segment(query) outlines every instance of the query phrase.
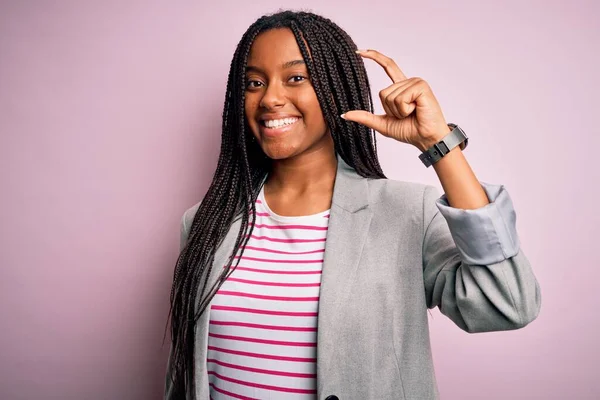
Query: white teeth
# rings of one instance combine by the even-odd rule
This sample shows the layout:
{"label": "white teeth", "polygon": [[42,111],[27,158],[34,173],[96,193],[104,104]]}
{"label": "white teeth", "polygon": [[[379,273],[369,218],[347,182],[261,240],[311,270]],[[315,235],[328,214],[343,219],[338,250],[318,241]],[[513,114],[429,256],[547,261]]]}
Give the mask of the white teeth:
{"label": "white teeth", "polygon": [[299,118],[294,117],[292,118],[288,118],[273,120],[266,120],[264,121],[266,126],[270,128],[277,128],[295,123],[298,119]]}

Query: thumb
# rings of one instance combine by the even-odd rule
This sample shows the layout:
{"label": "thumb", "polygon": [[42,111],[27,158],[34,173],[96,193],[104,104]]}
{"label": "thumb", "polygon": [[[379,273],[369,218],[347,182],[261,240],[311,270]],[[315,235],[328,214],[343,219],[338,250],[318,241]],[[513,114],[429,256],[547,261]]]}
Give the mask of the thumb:
{"label": "thumb", "polygon": [[386,133],[387,129],[386,115],[376,115],[364,110],[353,110],[341,115],[342,118],[346,120],[356,122],[378,131],[381,133]]}

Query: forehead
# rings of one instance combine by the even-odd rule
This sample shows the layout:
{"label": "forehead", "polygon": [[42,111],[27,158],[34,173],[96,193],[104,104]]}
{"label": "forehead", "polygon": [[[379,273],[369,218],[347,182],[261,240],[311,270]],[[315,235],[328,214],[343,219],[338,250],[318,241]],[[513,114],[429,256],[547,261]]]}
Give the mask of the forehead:
{"label": "forehead", "polygon": [[265,67],[266,66],[275,67],[292,60],[302,60],[302,56],[294,35],[290,29],[286,28],[280,28],[263,32],[256,37],[251,47],[248,59],[248,65]]}

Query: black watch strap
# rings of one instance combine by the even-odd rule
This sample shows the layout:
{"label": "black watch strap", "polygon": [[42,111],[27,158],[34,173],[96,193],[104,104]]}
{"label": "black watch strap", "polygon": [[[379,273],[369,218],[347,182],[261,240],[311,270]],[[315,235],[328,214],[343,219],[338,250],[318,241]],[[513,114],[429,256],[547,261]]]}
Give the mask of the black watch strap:
{"label": "black watch strap", "polygon": [[438,161],[454,148],[459,145],[462,151],[467,147],[468,142],[468,138],[464,131],[458,126],[452,123],[448,123],[448,126],[453,130],[440,141],[422,153],[419,157],[425,166],[428,167],[434,164]]}

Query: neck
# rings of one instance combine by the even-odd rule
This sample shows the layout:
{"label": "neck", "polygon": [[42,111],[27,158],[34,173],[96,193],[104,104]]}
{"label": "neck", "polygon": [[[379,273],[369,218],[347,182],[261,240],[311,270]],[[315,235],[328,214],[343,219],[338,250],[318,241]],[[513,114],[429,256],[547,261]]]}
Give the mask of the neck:
{"label": "neck", "polygon": [[290,194],[298,195],[315,190],[328,190],[332,192],[337,170],[337,160],[335,154],[334,144],[331,135],[327,135],[325,143],[314,149],[308,150],[297,156],[281,160],[274,160],[268,177],[265,186],[271,192],[286,192]]}

